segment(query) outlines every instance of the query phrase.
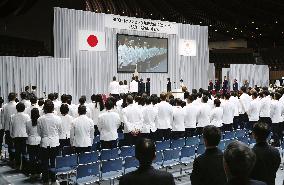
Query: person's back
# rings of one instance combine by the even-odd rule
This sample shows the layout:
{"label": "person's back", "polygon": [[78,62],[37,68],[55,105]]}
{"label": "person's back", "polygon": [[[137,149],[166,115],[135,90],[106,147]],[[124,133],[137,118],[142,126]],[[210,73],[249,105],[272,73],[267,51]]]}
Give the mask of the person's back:
{"label": "person's back", "polygon": [[206,103],[202,103],[201,105],[200,103],[199,113],[197,117],[197,123],[198,121],[197,127],[204,127],[210,124],[210,117],[211,107]]}
{"label": "person's back", "polygon": [[253,148],[253,150],[256,155],[256,162],[251,174],[251,178],[254,179],[262,181],[267,183],[267,185],[274,185],[275,183],[276,173],[279,167],[281,160],[280,154],[278,150],[267,143],[266,140],[270,133],[268,125],[265,123],[258,122],[260,123],[256,123],[253,129],[253,134],[257,142]]}
{"label": "person's back", "polygon": [[212,125],[204,127],[203,132],[204,141],[206,148],[206,149],[205,153],[199,156],[194,160],[192,173],[190,177],[192,185],[223,185],[226,181],[226,179],[223,167],[223,153],[217,147],[220,141],[221,135],[221,130],[216,127]]}
{"label": "person's back", "polygon": [[100,140],[106,141],[110,141],[115,140],[118,138],[117,128],[118,130],[120,123],[120,118],[119,114],[110,110],[108,110],[100,115],[99,118],[98,124],[98,128],[100,132]]}
{"label": "person's back", "polygon": [[156,150],[155,145],[153,141],[149,139],[142,138],[142,139],[138,141],[135,147],[135,156],[138,160],[140,165],[138,169],[137,170],[124,175],[120,178],[119,185],[175,185],[174,179],[172,174],[164,171],[160,171],[155,169],[151,166],[153,159],[154,161]]}

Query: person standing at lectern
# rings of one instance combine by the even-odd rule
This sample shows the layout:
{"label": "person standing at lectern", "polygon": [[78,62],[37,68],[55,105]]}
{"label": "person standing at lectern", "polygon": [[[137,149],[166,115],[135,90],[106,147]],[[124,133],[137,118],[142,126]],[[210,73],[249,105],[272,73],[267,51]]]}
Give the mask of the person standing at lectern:
{"label": "person standing at lectern", "polygon": [[223,87],[223,92],[224,94],[227,93],[228,87],[228,81],[226,76],[224,76]]}
{"label": "person standing at lectern", "polygon": [[213,85],[214,87],[212,80],[210,80],[209,83],[208,87],[208,91],[212,91],[213,89]]}
{"label": "person standing at lectern", "polygon": [[146,93],[149,97],[150,95],[150,78],[147,78],[146,85]]}
{"label": "person standing at lectern", "polygon": [[138,91],[139,96],[141,96],[144,92],[145,94],[145,82],[144,84],[142,77],[139,82]]}
{"label": "person standing at lectern", "polygon": [[238,91],[238,83],[236,79],[234,79],[233,87],[233,91]]}
{"label": "person standing at lectern", "polygon": [[220,88],[220,82],[217,78],[215,81],[215,88],[216,92],[219,92]]}
{"label": "person standing at lectern", "polygon": [[167,78],[167,92],[171,92],[171,83],[170,78]]}

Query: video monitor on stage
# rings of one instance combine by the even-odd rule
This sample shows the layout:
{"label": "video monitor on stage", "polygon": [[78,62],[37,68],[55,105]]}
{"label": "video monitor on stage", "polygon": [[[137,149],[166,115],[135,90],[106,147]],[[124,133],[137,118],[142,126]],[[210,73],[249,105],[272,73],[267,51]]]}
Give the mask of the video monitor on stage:
{"label": "video monitor on stage", "polygon": [[137,71],[140,73],[168,73],[168,38],[147,37],[130,35],[118,34],[117,37],[117,58],[118,56],[117,65],[117,73],[133,73],[137,67]]}

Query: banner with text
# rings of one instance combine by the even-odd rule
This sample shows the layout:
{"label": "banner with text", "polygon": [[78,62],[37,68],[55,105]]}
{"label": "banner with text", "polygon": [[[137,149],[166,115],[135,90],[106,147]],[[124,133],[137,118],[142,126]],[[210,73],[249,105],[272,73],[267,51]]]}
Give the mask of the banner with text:
{"label": "banner with text", "polygon": [[139,31],[152,32],[160,33],[173,34],[178,34],[178,27],[176,23],[172,23],[164,21],[160,21],[145,19],[136,18],[123,16],[113,15],[109,15],[106,17],[106,21],[105,26],[111,28],[122,29]]}

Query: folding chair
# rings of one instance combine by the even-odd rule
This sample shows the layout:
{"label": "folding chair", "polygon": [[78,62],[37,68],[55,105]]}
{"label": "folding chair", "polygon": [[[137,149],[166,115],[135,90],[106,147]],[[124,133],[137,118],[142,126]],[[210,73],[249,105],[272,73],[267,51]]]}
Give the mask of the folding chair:
{"label": "folding chair", "polygon": [[178,148],[174,149],[167,149],[163,151],[163,157],[164,155],[163,164],[163,165],[161,166],[166,167],[166,172],[168,167],[171,167],[179,164],[180,153],[180,149]]}
{"label": "folding chair", "polygon": [[199,145],[197,149],[197,153],[196,151],[197,155],[198,156],[204,153],[205,151],[205,145]]}
{"label": "folding chair", "polygon": [[100,163],[98,162],[95,163],[83,165],[79,165],[77,168],[76,178],[71,178],[71,181],[75,183],[76,184],[89,184],[97,182],[100,180]]}
{"label": "folding chair", "polygon": [[234,140],[225,140],[225,148],[227,148],[227,146]]}
{"label": "folding chair", "polygon": [[96,150],[95,152],[91,152],[83,153],[78,155],[78,164],[84,164],[93,163],[97,162],[99,158],[98,157],[98,153]]}
{"label": "folding chair", "polygon": [[186,146],[197,146],[199,143],[199,138],[195,136],[191,137],[186,138]]}
{"label": "folding chair", "polygon": [[118,139],[120,140],[124,140],[124,134],[122,133],[118,133]]}
{"label": "folding chair", "polygon": [[95,136],[93,140],[93,143],[99,143],[100,141],[100,136],[98,135],[99,136]]}
{"label": "folding chair", "polygon": [[74,148],[70,146],[64,146],[62,150],[62,156],[72,155],[75,154]]}
{"label": "folding chair", "polygon": [[124,157],[123,158],[127,157],[131,157],[135,156],[135,150],[134,146],[124,146],[120,148],[120,157]]}
{"label": "folding chair", "polygon": [[[181,149],[180,162],[180,163],[185,165],[186,166],[191,163],[193,163],[193,162],[195,158],[195,150],[196,150],[195,146],[185,146]],[[181,165],[180,172],[181,175],[183,170],[182,166]]]}
{"label": "folding chair", "polygon": [[67,175],[67,179],[68,179],[68,175],[74,172],[77,166],[77,155],[71,155],[69,156],[57,156],[55,160],[55,166],[54,168],[50,168],[50,171],[56,175],[56,176],[61,175]]}
{"label": "folding chair", "polygon": [[181,147],[185,146],[185,139],[183,138],[178,138],[180,139],[172,140],[171,143],[171,148],[183,148]]}
{"label": "folding chair", "polygon": [[233,132],[227,131],[229,132],[225,132],[223,139],[226,140],[231,140],[235,138],[235,134],[234,136],[235,133]]}
{"label": "folding chair", "polygon": [[126,157],[124,160],[124,174],[134,171],[139,167],[139,161],[134,157]]}
{"label": "folding chair", "polygon": [[167,149],[171,148],[170,147],[170,140],[167,140],[163,141],[157,141],[156,144],[156,149],[157,151],[161,151]]}
{"label": "folding chair", "polygon": [[93,143],[91,147],[91,151],[96,151],[100,149],[100,142],[95,142],[97,143]]}
{"label": "folding chair", "polygon": [[163,160],[162,152],[161,151],[157,151],[156,153],[156,157],[154,161],[153,162],[153,166],[155,169],[159,169],[162,168]]}
{"label": "folding chair", "polygon": [[101,164],[101,180],[110,180],[110,184],[114,184],[114,179],[118,178],[118,177],[122,176],[123,172],[122,167],[122,162],[123,164],[122,158],[118,158],[116,159],[112,159],[107,161],[103,160]]}
{"label": "folding chair", "polygon": [[101,150],[100,159],[103,160],[107,160],[119,158],[118,152],[119,150],[118,148],[115,148],[111,149],[105,149]]}
{"label": "folding chair", "polygon": [[204,145],[204,140],[203,136],[200,136],[199,145]]}
{"label": "folding chair", "polygon": [[235,132],[235,136],[236,138],[240,138],[245,137],[246,133],[245,130],[236,130]]}

